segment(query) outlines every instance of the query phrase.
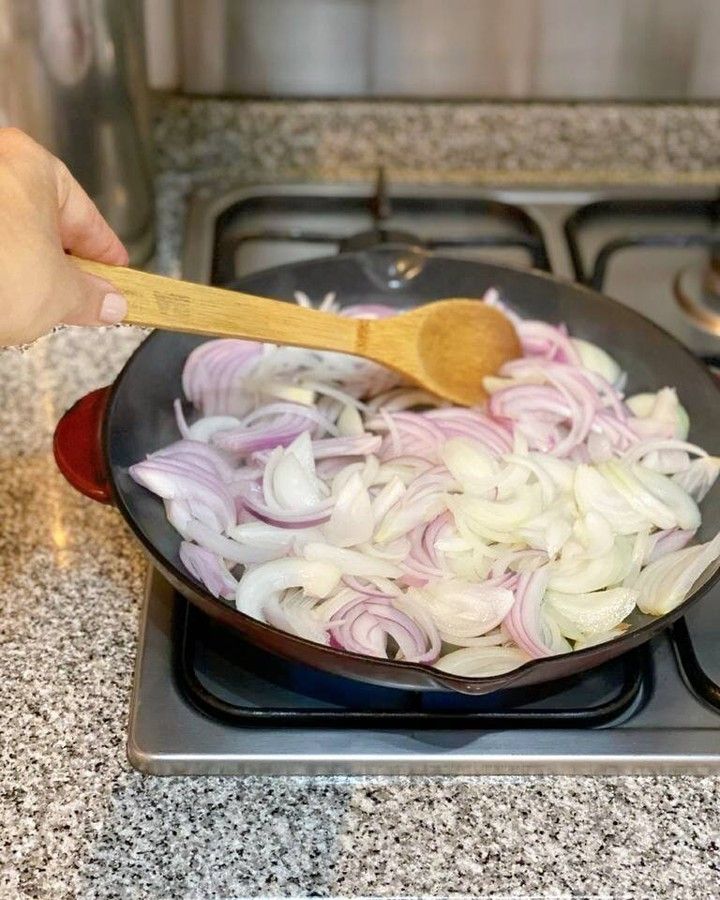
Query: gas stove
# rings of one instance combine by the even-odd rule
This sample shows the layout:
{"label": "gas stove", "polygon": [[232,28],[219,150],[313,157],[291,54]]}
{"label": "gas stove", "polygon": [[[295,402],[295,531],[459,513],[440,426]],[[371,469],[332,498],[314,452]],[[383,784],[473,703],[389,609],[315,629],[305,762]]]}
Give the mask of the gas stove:
{"label": "gas stove", "polygon": [[[130,721],[128,756],[135,767],[154,774],[319,773],[375,774],[689,772],[720,770],[720,588],[710,594],[668,633],[625,657],[563,682],[475,697],[438,692],[414,692],[377,687],[326,674],[265,654],[203,616],[151,569],[147,578]],[[715,289],[720,242],[718,193],[710,188],[486,189],[436,185],[388,185],[381,171],[375,185],[289,185],[243,186],[219,194],[203,187],[190,203],[183,261],[185,278],[224,286],[261,268],[385,241],[400,241],[450,255],[547,270],[595,286],[655,320],[713,366],[720,362],[720,339],[714,316],[720,312]]]}

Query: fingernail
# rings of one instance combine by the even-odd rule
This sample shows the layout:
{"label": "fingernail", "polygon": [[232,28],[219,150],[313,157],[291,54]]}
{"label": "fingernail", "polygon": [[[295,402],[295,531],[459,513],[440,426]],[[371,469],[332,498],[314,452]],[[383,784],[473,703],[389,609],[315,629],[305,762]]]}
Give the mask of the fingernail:
{"label": "fingernail", "polygon": [[127,314],[127,304],[126,300],[121,294],[115,293],[109,293],[105,295],[102,303],[100,313],[100,319],[103,323],[110,324],[114,324],[123,320]]}

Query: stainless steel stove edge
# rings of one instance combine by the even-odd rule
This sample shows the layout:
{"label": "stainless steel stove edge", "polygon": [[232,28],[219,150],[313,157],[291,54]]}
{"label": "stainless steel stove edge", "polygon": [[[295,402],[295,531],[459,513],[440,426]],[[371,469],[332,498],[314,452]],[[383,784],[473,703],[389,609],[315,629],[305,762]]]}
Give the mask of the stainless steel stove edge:
{"label": "stainless steel stove edge", "polygon": [[183,756],[151,756],[128,746],[128,758],[132,766],[144,774],[159,776],[239,776],[244,775],[285,777],[290,776],[423,776],[444,777],[498,775],[614,776],[623,775],[691,775],[699,777],[715,774],[720,764],[720,756],[682,757],[672,759],[636,756],[620,757],[576,756],[514,760],[503,757],[454,760],[432,757],[386,758],[347,757],[349,758],[273,757],[212,759],[204,756],[194,759]]}
{"label": "stainless steel stove edge", "polygon": [[[173,593],[171,587],[151,568],[148,574],[139,637],[127,748],[128,762],[143,773],[155,775],[429,775],[546,774],[583,775],[652,774],[704,774],[716,772],[720,766],[720,734],[713,728],[623,728],[591,730],[533,730],[529,729],[459,732],[451,730],[389,731],[294,728],[279,729],[237,728],[210,719],[189,704],[174,677],[172,646]],[[558,753],[559,740],[572,752]]]}

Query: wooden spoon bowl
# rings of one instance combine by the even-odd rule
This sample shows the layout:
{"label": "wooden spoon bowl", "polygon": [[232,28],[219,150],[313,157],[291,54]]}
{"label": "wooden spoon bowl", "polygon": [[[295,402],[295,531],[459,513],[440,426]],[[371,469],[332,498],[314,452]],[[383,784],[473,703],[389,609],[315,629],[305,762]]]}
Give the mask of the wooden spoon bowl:
{"label": "wooden spoon bowl", "polygon": [[459,405],[476,405],[486,398],[482,378],[495,373],[503,363],[520,355],[520,345],[513,325],[500,311],[474,299],[443,299],[387,319],[355,319],[300,307],[280,301],[84,260],[75,260],[82,270],[111,282],[128,299],[127,323],[157,328],[344,352],[373,360],[396,371],[435,394]]}

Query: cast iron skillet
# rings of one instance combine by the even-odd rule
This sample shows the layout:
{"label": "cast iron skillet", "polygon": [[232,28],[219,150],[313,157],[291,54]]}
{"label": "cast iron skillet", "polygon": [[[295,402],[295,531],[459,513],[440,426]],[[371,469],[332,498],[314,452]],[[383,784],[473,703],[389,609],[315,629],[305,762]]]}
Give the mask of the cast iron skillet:
{"label": "cast iron skillet", "polygon": [[[256,621],[208,594],[184,569],[178,557],[180,537],[167,522],[161,502],[129,478],[127,466],[178,438],[172,407],[173,400],[181,395],[181,373],[186,357],[204,338],[157,330],[136,350],[111,388],[88,395],[67,413],[56,431],[55,450],[59,467],[76,487],[96,499],[114,502],[154,563],[182,594],[210,615],[242,633],[244,637],[270,652],[331,672],[379,684],[412,689],[449,689],[476,694],[561,678],[598,665],[654,637],[689,609],[720,577],[718,571],[673,612],[657,619],[637,614],[628,633],[609,642],[577,652],[532,661],[507,674],[488,678],[469,678],[442,673],[429,666],[378,659],[321,646]],[[239,290],[289,300],[298,289],[317,299],[335,290],[341,303],[381,302],[401,309],[442,297],[481,297],[488,288],[496,286],[507,303],[523,315],[568,324],[573,335],[591,340],[608,349],[629,374],[628,394],[674,385],[691,418],[690,438],[714,454],[720,451],[720,399],[714,378],[679,342],[638,313],[600,294],[544,274],[426,254],[398,245],[282,266],[246,277],[235,285]],[[698,538],[706,541],[720,529],[720,485],[716,485],[703,504],[703,523]]]}

